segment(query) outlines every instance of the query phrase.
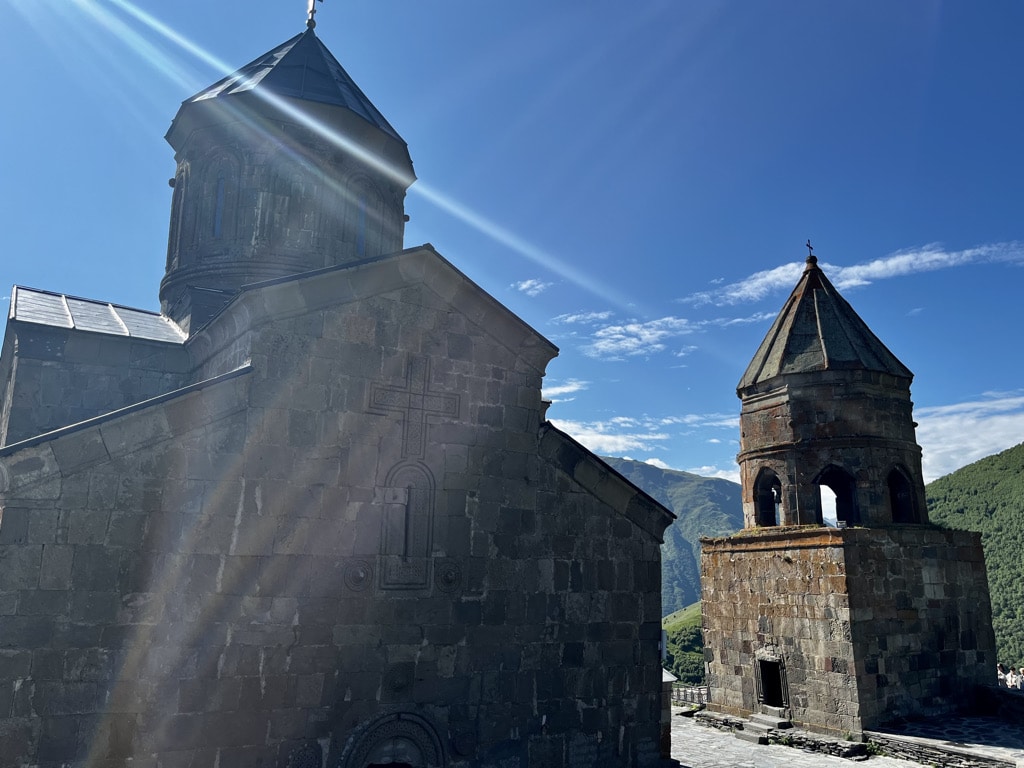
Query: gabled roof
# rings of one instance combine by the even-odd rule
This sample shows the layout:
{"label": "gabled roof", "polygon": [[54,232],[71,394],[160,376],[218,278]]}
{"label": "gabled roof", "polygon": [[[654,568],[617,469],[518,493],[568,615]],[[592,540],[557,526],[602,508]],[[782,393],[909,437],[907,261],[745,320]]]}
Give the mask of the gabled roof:
{"label": "gabled roof", "polygon": [[420,284],[435,293],[439,299],[458,311],[542,375],[546,366],[558,353],[558,348],[504,305],[467,277],[429,244],[392,253],[246,285],[227,305],[190,336],[187,343],[195,365],[201,366],[208,355],[236,341],[239,327],[251,329],[283,317],[292,317],[332,306],[336,306]]}
{"label": "gabled roof", "polygon": [[808,258],[805,271],[756,353],[738,385],[740,391],[781,375],[843,369],[876,371],[911,380],[914,375],[884,345],[842,297],[817,265],[817,259],[813,255]]}
{"label": "gabled roof", "polygon": [[19,286],[15,286],[12,293],[9,316],[10,320],[33,324],[156,341],[182,344],[186,336],[171,320],[159,313]]}
{"label": "gabled roof", "polygon": [[565,473],[586,490],[655,538],[660,543],[664,543],[664,531],[678,516],[577,441],[548,422],[543,422],[540,432],[539,455]]}
{"label": "gabled roof", "polygon": [[312,29],[307,29],[187,100],[185,104],[200,102],[246,92],[261,92],[343,107],[359,116],[385,133],[404,143],[399,135],[359,88],[337,60],[316,36]]}

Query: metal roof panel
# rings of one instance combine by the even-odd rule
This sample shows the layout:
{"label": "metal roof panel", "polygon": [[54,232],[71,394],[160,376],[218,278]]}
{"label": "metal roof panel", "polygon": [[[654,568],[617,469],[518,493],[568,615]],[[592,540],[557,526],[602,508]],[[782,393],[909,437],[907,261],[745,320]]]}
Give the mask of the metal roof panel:
{"label": "metal roof panel", "polygon": [[73,327],[71,315],[62,295],[14,286],[11,319],[20,321],[67,328]]}
{"label": "metal roof panel", "polygon": [[185,103],[198,102],[250,91],[266,91],[274,94],[344,107],[399,141],[401,137],[355,83],[337,60],[310,29],[294,37],[188,99]]}
{"label": "metal roof panel", "polygon": [[132,337],[146,340],[182,344],[187,336],[168,318],[158,313],[116,305],[104,302],[18,286],[14,286],[11,319],[22,322],[94,333]]}

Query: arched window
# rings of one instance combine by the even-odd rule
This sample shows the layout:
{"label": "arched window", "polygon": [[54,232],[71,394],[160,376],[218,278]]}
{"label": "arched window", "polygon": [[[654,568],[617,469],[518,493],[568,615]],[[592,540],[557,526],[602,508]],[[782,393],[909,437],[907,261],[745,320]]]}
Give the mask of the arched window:
{"label": "arched window", "polygon": [[225,200],[225,179],[222,168],[216,182],[215,199],[215,206],[213,215],[212,236],[216,239],[220,238],[222,234],[224,208]]}
{"label": "arched window", "polygon": [[[860,524],[860,517],[856,502],[856,482],[854,477],[846,471],[834,465],[829,465],[818,476],[815,483],[819,488],[819,499],[821,493],[820,488],[825,485],[835,495],[835,526],[841,528]],[[823,518],[818,520],[823,523]]]}
{"label": "arched window", "polygon": [[771,526],[780,525],[782,518],[782,509],[781,502],[782,498],[781,483],[776,473],[770,469],[764,468],[759,472],[754,485],[754,497],[756,526]]}
{"label": "arched window", "polygon": [[908,477],[901,468],[897,467],[890,471],[887,482],[892,519],[893,523],[917,523],[921,522],[911,482]]}

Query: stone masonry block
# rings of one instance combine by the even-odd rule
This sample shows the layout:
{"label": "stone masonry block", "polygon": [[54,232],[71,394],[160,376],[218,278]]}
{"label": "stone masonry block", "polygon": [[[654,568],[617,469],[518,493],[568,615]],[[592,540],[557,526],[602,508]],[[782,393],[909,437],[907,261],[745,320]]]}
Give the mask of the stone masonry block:
{"label": "stone masonry block", "polygon": [[99,509],[91,509],[71,510],[65,515],[67,536],[66,540],[68,544],[101,544],[105,541],[110,512],[108,505]]}
{"label": "stone masonry block", "polygon": [[93,427],[70,433],[52,442],[53,453],[62,473],[66,475],[100,462],[109,460],[109,454],[99,427]]}
{"label": "stone masonry block", "polygon": [[43,546],[39,545],[2,545],[0,549],[0,574],[3,574],[3,588],[7,590],[16,589],[32,589],[38,585]]}
{"label": "stone masonry block", "polygon": [[6,499],[42,500],[59,498],[61,490],[60,475],[61,469],[51,448],[51,443],[23,450],[0,463],[0,482],[6,481]]}
{"label": "stone masonry block", "polygon": [[26,542],[36,544],[47,544],[56,542],[59,528],[60,512],[55,509],[31,509],[29,515],[27,537]]}
{"label": "stone masonry block", "polygon": [[26,543],[29,539],[29,525],[32,510],[25,508],[9,507],[0,510],[0,546]]}
{"label": "stone masonry block", "polygon": [[110,455],[122,455],[170,437],[172,433],[163,406],[147,408],[104,423],[99,427],[103,440]]}

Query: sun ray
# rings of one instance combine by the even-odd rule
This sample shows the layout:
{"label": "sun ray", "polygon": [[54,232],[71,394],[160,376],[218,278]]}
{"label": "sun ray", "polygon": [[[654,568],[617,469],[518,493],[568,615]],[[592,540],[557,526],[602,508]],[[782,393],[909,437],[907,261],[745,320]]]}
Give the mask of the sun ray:
{"label": "sun ray", "polygon": [[[410,188],[409,192],[534,264],[550,271],[569,282],[621,309],[634,306],[634,301],[592,275],[588,274],[421,180]],[[274,107],[340,149],[353,155],[392,179],[403,179],[403,172],[367,152],[288,100],[256,90],[258,94]],[[236,69],[128,0],[108,0],[115,6],[187,53],[223,75],[231,74]],[[163,72],[178,84],[186,84],[181,65],[168,65]],[[132,48],[139,56],[148,57],[153,46],[133,43]]]}

